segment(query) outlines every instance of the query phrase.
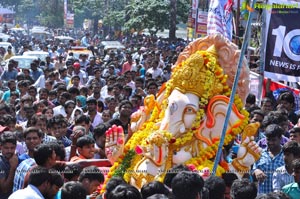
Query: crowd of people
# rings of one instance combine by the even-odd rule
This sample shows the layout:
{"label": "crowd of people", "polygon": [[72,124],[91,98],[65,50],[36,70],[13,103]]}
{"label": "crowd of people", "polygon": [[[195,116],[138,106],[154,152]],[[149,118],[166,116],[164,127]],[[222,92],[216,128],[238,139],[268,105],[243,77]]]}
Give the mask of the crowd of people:
{"label": "crowd of people", "polygon": [[[74,43],[56,45],[53,41],[41,41],[33,39],[24,43],[18,54],[34,49],[49,52],[46,61],[34,60],[28,69],[18,69],[18,62],[10,58],[14,55],[10,48],[0,55],[1,59],[8,60],[7,67],[1,71],[0,82],[0,142],[1,146],[0,165],[0,199],[29,198],[60,198],[65,199],[74,198],[139,199],[168,198],[181,199],[185,198],[196,199],[219,199],[290,198],[300,198],[300,145],[300,128],[295,110],[295,99],[293,94],[287,90],[282,92],[277,99],[270,95],[261,100],[261,105],[256,104],[256,96],[249,94],[244,108],[250,113],[250,122],[260,122],[261,126],[254,139],[263,150],[261,157],[243,179],[238,179],[234,173],[226,173],[219,177],[203,178],[189,167],[180,164],[167,173],[163,183],[155,181],[147,183],[139,190],[125,182],[122,178],[114,177],[106,184],[105,193],[99,194],[110,164],[105,155],[105,132],[114,125],[122,127],[127,140],[133,135],[129,128],[131,114],[143,107],[143,99],[148,95],[156,95],[161,85],[170,79],[172,67],[186,44],[183,40],[170,43],[160,38],[145,36],[140,37],[124,37],[122,41],[126,48],[106,51],[102,48],[90,48],[94,56],[81,55],[77,60],[68,50]],[[225,147],[224,158],[229,162],[234,157],[240,142],[238,137],[233,144]],[[91,34],[86,34],[80,43],[89,47]]]}

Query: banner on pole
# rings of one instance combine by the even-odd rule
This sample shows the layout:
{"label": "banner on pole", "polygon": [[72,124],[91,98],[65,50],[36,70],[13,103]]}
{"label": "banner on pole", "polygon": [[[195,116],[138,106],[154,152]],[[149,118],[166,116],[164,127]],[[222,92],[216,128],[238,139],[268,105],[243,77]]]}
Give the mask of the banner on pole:
{"label": "banner on pole", "polygon": [[264,76],[271,79],[275,81],[279,81],[279,80],[291,82],[300,82],[300,23],[296,23],[295,20],[300,18],[300,3],[289,1],[270,0],[267,4],[261,6],[261,9],[267,9],[266,20],[267,24],[266,29],[265,51],[265,63]]}
{"label": "banner on pole", "polygon": [[207,27],[207,34],[209,35],[219,33],[223,35],[229,39],[230,40],[232,40],[232,11],[233,1],[231,0],[211,0],[209,6],[208,14]]}
{"label": "banner on pole", "polygon": [[207,34],[207,20],[208,14],[207,12],[198,10],[198,13],[196,27],[196,31],[197,37],[199,37],[206,36]]}

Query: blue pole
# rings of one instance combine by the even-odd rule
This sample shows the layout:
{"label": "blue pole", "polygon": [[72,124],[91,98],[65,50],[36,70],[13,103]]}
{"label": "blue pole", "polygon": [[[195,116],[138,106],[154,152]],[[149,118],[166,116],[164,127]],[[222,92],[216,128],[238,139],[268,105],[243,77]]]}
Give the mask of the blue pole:
{"label": "blue pole", "polygon": [[[213,175],[217,174],[216,173],[217,167],[221,158],[222,153],[222,149],[224,142],[225,137],[227,128],[228,127],[229,117],[231,113],[232,105],[234,102],[234,95],[235,95],[238,82],[241,71],[243,58],[247,47],[249,35],[250,34],[251,34],[250,28],[251,30],[251,23],[253,15],[253,12],[250,11],[249,16],[247,23],[245,32],[244,37],[244,42],[243,42],[238,63],[237,70],[234,81],[231,93],[230,100],[228,106],[222,132],[220,139],[220,143],[219,144],[218,149],[214,163],[212,174]],[[253,9],[256,2],[256,0],[253,0],[251,6]]]}

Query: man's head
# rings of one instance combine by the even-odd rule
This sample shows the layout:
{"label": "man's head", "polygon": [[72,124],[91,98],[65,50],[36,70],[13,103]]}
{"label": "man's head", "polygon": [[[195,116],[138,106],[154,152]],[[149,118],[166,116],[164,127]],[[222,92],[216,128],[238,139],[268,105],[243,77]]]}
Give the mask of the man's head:
{"label": "man's head", "polygon": [[69,164],[71,165],[67,165],[64,170],[64,175],[65,181],[78,181],[78,178],[80,174],[82,171],[82,169],[79,164]]}
{"label": "man's head", "polygon": [[76,145],[78,152],[80,155],[87,159],[91,159],[93,158],[95,153],[95,149],[94,145],[95,143],[94,139],[86,135],[87,136],[85,136],[78,138]]}
{"label": "man's head", "polygon": [[85,127],[85,132],[88,133],[90,129],[91,121],[90,117],[87,115],[81,114],[83,115],[78,115],[75,119],[75,125],[79,125]]}
{"label": "man's head", "polygon": [[65,102],[71,99],[71,94],[67,92],[64,92],[60,94],[58,100],[60,104],[60,105],[64,106]]}
{"label": "man's head", "polygon": [[48,144],[41,144],[35,148],[33,156],[37,164],[37,165],[42,166],[49,168],[51,168],[55,165],[56,161],[56,154],[54,149]]}
{"label": "man's head", "polygon": [[261,107],[262,111],[266,114],[269,113],[269,112],[274,110],[274,106],[272,100],[269,98],[266,97],[262,99],[261,103]]}
{"label": "man's head", "polygon": [[7,50],[10,54],[12,51],[12,46],[8,46],[7,49]]}
{"label": "man's head", "polygon": [[78,75],[74,75],[73,77],[72,75],[71,82],[74,86],[79,86],[80,81],[80,77]]}
{"label": "man's head", "polygon": [[142,198],[141,194],[137,188],[131,185],[127,184],[121,184],[117,186],[113,191],[109,193],[107,199],[120,199],[118,198],[127,199],[142,199]]}
{"label": "man's head", "polygon": [[38,67],[37,63],[33,61],[30,65],[30,67],[32,71],[36,71]]}
{"label": "man's head", "polygon": [[41,144],[43,135],[42,131],[35,127],[30,127],[25,129],[24,134],[25,143],[29,151],[33,151],[35,147],[36,147]]}
{"label": "man's head", "polygon": [[104,124],[100,124],[95,127],[93,133],[94,131],[94,138],[96,142],[97,146],[103,149],[104,149],[105,145],[105,141],[106,137],[105,133],[108,129],[106,125],[103,123]]}
{"label": "man's head", "polygon": [[280,148],[280,144],[282,136],[284,132],[284,131],[279,125],[275,124],[269,124],[265,130],[265,133],[268,147],[270,150],[271,151],[275,150],[279,148]]}
{"label": "man's head", "polygon": [[158,86],[156,82],[152,81],[148,83],[146,89],[147,87],[147,91],[149,95],[151,94],[155,96],[156,96],[156,94],[158,90]]}
{"label": "man's head", "polygon": [[205,180],[204,185],[205,188],[209,190],[209,198],[220,199],[224,199],[225,191],[226,188],[225,181],[221,178],[217,176],[210,176],[209,178]]}
{"label": "man's head", "polygon": [[82,183],[73,181],[71,181],[64,184],[61,190],[61,199],[86,199],[86,197],[88,194],[84,187],[83,187]]}
{"label": "man's head", "polygon": [[293,110],[295,105],[295,99],[292,93],[290,92],[285,92],[281,94],[280,95],[278,99],[278,105],[280,105],[288,111],[289,111],[289,112]]}
{"label": "man's head", "polygon": [[0,135],[0,143],[2,154],[6,159],[10,159],[15,153],[17,140],[15,135],[11,132],[7,131]]}
{"label": "man's head", "polygon": [[231,187],[234,181],[234,180],[238,179],[237,175],[234,173],[232,173],[226,172],[222,174],[222,179],[224,179],[226,187],[224,196],[226,197],[223,199],[231,199],[230,193]]}
{"label": "man's head", "polygon": [[99,82],[96,82],[92,84],[92,89],[93,93],[97,93],[96,94],[100,93],[101,89],[101,86]]}
{"label": "man's head", "polygon": [[74,71],[78,72],[80,69],[80,63],[79,62],[75,62],[73,65],[73,67]]}
{"label": "man's head", "polygon": [[24,107],[25,105],[29,105],[29,106],[33,105],[34,100],[32,96],[28,95],[25,95],[21,97],[21,106]]}
{"label": "man's head", "polygon": [[62,186],[63,186],[64,182],[63,178],[60,173],[56,170],[52,169],[50,169],[49,172],[51,176],[50,184],[50,188],[48,189],[47,190],[45,195],[48,196],[45,198],[54,198],[57,193]]}
{"label": "man's head", "polygon": [[8,63],[8,71],[12,71],[14,68],[14,64],[12,63]]}
{"label": "man's head", "polygon": [[119,110],[121,118],[122,116],[127,117],[131,117],[129,116],[133,113],[132,112],[133,107],[131,102],[127,100],[123,100],[119,105]]}
{"label": "man's head", "polygon": [[115,83],[113,86],[113,93],[117,98],[121,93],[123,88],[122,84],[118,83]]}
{"label": "man's head", "polygon": [[289,133],[290,133],[290,140],[296,141],[299,145],[300,143],[300,127],[295,127],[291,129]]}
{"label": "man's head", "polygon": [[157,181],[153,181],[144,185],[141,189],[141,193],[143,198],[146,198],[151,196],[155,194],[163,194],[168,196],[170,192],[166,186],[161,182]]}
{"label": "man's head", "polygon": [[184,199],[188,198],[191,199],[201,199],[201,192],[204,186],[204,182],[200,175],[197,173],[186,171],[184,171],[179,173],[173,178],[171,188],[172,186],[172,191],[175,199]]}
{"label": "man's head", "polygon": [[257,195],[257,188],[255,184],[251,182],[247,179],[243,178],[244,179],[238,179],[234,181],[231,187],[231,191],[230,194],[232,199],[246,199],[244,198],[251,199],[255,199]]}
{"label": "man's head", "polygon": [[90,97],[88,98],[87,99],[86,103],[88,111],[89,112],[96,112],[97,110],[97,101],[94,97]]}
{"label": "man's head", "polygon": [[246,99],[246,103],[245,106],[246,108],[250,108],[250,107],[255,105],[256,101],[256,96],[254,94],[250,93],[249,93]]}
{"label": "man's head", "polygon": [[294,181],[299,184],[297,185],[300,186],[300,160],[299,158],[294,160],[293,160],[292,164],[293,170]]}
{"label": "man's head", "polygon": [[34,114],[35,114],[36,110],[36,106],[32,105],[24,105],[24,108],[23,109],[25,113],[26,118],[27,118],[29,121]]}
{"label": "man's head", "polygon": [[104,182],[104,176],[101,172],[100,169],[95,166],[88,166],[90,167],[85,167],[83,170],[80,174],[78,179],[83,185],[88,194],[91,194],[96,191],[100,184]]}
{"label": "man's head", "polygon": [[[46,143],[52,148],[53,148],[54,151],[56,155],[55,158],[55,160],[60,161],[64,161],[65,159],[66,154],[64,145],[62,141],[60,140],[57,140],[53,141]],[[58,169],[60,169],[59,167]]]}
{"label": "man's head", "polygon": [[7,84],[7,85],[10,90],[11,91],[15,91],[16,89],[16,84],[15,80],[9,80]]}
{"label": "man's head", "polygon": [[285,166],[287,170],[292,170],[292,161],[296,158],[300,158],[300,148],[299,144],[295,141],[292,141],[285,143],[282,149],[284,154],[284,160]]}
{"label": "man's head", "polygon": [[264,118],[264,112],[261,110],[258,109],[253,111],[250,113],[250,121],[248,122],[252,123],[259,122],[261,124]]}
{"label": "man's head", "polygon": [[36,167],[35,167],[31,170],[28,181],[28,184],[32,185],[36,186],[45,198],[51,186],[51,175],[49,171],[50,170],[44,167],[38,166]]}
{"label": "man's head", "polygon": [[127,184],[125,180],[123,178],[115,176],[113,176],[113,177],[109,179],[110,180],[106,183],[106,187],[105,198],[108,198],[108,196],[110,193],[111,192],[119,185],[122,184]]}
{"label": "man's head", "polygon": [[56,137],[57,139],[61,139],[61,137],[65,135],[66,132],[63,132],[64,129],[62,128],[61,124],[62,124],[61,120],[65,119],[64,118],[62,115],[57,115],[53,117],[48,121],[47,125],[47,129],[50,131],[52,136]]}

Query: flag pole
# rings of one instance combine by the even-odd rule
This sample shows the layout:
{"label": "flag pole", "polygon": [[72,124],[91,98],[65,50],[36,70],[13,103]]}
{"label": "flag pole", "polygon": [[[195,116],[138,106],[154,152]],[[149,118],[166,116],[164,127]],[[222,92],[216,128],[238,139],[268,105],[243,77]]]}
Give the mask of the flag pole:
{"label": "flag pole", "polygon": [[[242,46],[238,63],[237,70],[231,92],[230,99],[227,110],[225,119],[219,144],[218,149],[214,163],[212,174],[212,175],[216,175],[216,171],[222,154],[222,150],[225,138],[226,132],[228,125],[229,119],[231,112],[232,107],[234,100],[234,96],[236,92],[237,87],[239,78],[241,72],[243,59],[248,45],[249,34],[251,34],[251,24],[253,15],[253,11],[249,9],[249,17],[247,23]],[[251,6],[251,7],[254,11],[254,7],[256,0],[253,0]]]}
{"label": "flag pole", "polygon": [[262,10],[261,31],[261,39],[260,52],[259,69],[259,85],[261,85],[259,88],[258,94],[259,104],[261,104],[262,98],[262,93],[263,87],[264,77],[265,55],[265,51],[261,49],[266,49],[265,46],[266,33],[266,9]]}

